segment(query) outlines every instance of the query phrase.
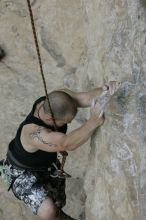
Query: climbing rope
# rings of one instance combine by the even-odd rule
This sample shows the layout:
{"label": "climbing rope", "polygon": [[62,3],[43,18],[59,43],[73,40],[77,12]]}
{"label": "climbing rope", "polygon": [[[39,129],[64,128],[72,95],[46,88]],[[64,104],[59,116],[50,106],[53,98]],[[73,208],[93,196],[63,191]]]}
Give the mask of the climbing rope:
{"label": "climbing rope", "polygon": [[57,128],[53,112],[51,106],[48,95],[46,83],[44,74],[43,70],[41,57],[40,52],[39,46],[37,38],[36,30],[34,22],[33,13],[31,7],[30,0],[27,0],[28,7],[31,21],[32,29],[35,43],[37,54],[39,63],[40,71],[42,79],[45,92],[45,93],[47,100],[50,111],[53,121],[55,129],[57,132]]}
{"label": "climbing rope", "polygon": [[[46,83],[43,69],[42,64],[41,56],[39,46],[37,37],[36,30],[34,22],[33,14],[30,2],[30,0],[27,0],[27,3],[29,11],[31,22],[33,34],[36,48],[39,64],[41,76],[43,83],[44,88],[46,97],[48,104],[53,121],[55,130],[57,131],[57,126],[55,120],[55,119],[51,106],[49,99],[49,96],[48,95]],[[61,171],[62,171],[60,175],[63,174],[64,177],[65,172],[63,171],[64,165],[66,161],[66,158],[68,154],[65,150],[64,152],[60,152],[60,153],[62,156]]]}

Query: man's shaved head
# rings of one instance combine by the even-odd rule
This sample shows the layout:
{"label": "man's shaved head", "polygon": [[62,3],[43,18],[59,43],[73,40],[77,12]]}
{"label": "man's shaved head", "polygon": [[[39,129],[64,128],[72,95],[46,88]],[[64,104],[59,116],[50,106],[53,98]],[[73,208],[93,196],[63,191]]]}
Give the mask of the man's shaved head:
{"label": "man's shaved head", "polygon": [[[75,102],[70,95],[62,91],[54,91],[48,94],[50,103],[51,104],[51,108],[54,115],[55,119],[63,119],[66,115],[71,114],[69,115],[75,116],[77,112],[77,106]],[[45,99],[44,104],[44,111],[46,114],[51,112],[50,111],[48,104],[47,99]]]}

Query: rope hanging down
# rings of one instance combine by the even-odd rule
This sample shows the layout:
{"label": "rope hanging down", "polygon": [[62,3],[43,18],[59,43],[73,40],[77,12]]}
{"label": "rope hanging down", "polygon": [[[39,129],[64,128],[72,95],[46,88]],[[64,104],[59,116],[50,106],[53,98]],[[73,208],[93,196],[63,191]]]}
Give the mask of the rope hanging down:
{"label": "rope hanging down", "polygon": [[36,48],[37,53],[38,57],[39,64],[41,76],[42,76],[42,79],[44,87],[45,93],[47,100],[50,111],[53,121],[56,132],[57,130],[57,128],[53,112],[52,111],[51,106],[48,95],[46,83],[43,70],[41,57],[40,52],[39,46],[37,38],[36,29],[34,24],[33,13],[31,7],[30,0],[27,0],[29,12],[31,21],[33,34]]}
{"label": "rope hanging down", "polygon": [[[41,57],[40,52],[39,46],[37,38],[36,30],[34,22],[33,13],[31,7],[30,0],[27,0],[28,7],[31,21],[32,28],[35,44],[38,58],[40,70],[41,75],[44,87],[46,97],[50,111],[53,121],[55,130],[57,131],[57,126],[55,120],[54,115],[52,111],[51,105],[49,99],[47,89],[45,78],[43,70]],[[61,152],[61,153],[63,157],[61,165],[62,176],[63,175],[67,174],[63,171],[63,169],[64,165],[66,161],[66,158],[68,154],[65,150],[64,152]]]}

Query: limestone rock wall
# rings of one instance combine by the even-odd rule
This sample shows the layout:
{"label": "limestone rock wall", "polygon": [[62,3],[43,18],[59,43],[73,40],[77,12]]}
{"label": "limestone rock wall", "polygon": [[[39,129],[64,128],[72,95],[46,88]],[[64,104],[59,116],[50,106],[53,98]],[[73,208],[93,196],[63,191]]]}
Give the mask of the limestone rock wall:
{"label": "limestone rock wall", "polygon": [[[49,91],[58,88],[67,87],[76,91],[86,91],[101,85],[106,81],[115,80],[123,82],[121,88],[112,98],[105,111],[105,123],[86,144],[70,154],[65,169],[72,174],[72,179],[67,181],[67,203],[65,210],[73,216],[81,220],[146,220],[146,195],[145,191],[146,185],[146,167],[145,163],[146,153],[145,146],[146,122],[146,67],[145,63],[146,59],[146,5],[144,0],[112,0],[108,1],[102,0],[40,0],[31,0],[41,51],[43,66]],[[30,110],[33,101],[44,93],[39,70],[26,1],[14,0],[0,0],[0,45],[5,49],[7,56],[0,64],[0,119],[1,125],[0,132],[1,146],[0,150],[2,158],[4,156],[9,142],[14,135],[19,124],[25,117]],[[11,194],[7,193],[0,181],[0,220],[12,220],[17,219],[21,220],[36,219],[28,209]],[[88,116],[88,110],[80,110],[70,129],[70,130],[80,126]]]}
{"label": "limestone rock wall", "polygon": [[102,79],[115,79],[124,82],[121,88],[114,96],[107,107],[105,115],[106,120],[103,126],[92,139],[91,146],[90,158],[85,180],[85,190],[87,196],[85,214],[86,212],[86,219],[95,220],[122,220],[142,220],[146,219],[145,189],[145,159],[146,153],[145,146],[145,112],[146,108],[145,95],[146,90],[145,85],[145,34],[145,12],[144,5],[137,1],[92,1],[92,4],[88,1],[84,1],[88,21],[86,26],[88,43],[88,60],[87,64],[88,70],[88,74],[91,79],[98,77]]}

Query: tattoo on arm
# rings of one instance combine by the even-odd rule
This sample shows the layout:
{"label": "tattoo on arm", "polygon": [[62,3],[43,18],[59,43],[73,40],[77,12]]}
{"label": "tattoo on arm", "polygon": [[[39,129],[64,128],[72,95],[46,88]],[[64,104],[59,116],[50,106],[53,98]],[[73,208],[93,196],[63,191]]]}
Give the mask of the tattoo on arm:
{"label": "tattoo on arm", "polygon": [[49,146],[50,147],[57,147],[57,145],[49,142],[45,141],[41,135],[41,130],[44,128],[39,127],[36,132],[31,133],[30,136],[31,136],[33,140],[40,142]]}

